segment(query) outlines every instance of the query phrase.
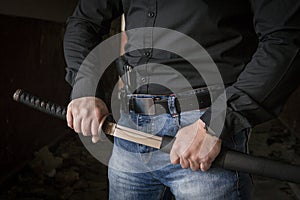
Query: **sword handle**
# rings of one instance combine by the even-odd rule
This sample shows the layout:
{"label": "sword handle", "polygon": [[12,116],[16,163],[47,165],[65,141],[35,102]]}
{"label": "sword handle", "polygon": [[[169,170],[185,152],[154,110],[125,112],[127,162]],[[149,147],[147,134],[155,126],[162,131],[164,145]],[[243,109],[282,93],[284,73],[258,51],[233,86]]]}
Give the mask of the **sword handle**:
{"label": "sword handle", "polygon": [[14,93],[13,98],[14,100],[21,103],[26,105],[30,107],[40,111],[51,115],[64,120],[66,119],[66,115],[67,111],[66,107],[64,107],[49,101],[40,97],[35,96],[21,89],[19,89]]}

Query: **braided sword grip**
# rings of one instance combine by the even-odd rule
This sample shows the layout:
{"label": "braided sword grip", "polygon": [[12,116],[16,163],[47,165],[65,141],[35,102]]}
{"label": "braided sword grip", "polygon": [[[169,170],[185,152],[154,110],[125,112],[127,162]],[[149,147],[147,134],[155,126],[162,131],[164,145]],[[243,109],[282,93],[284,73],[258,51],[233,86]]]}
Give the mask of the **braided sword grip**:
{"label": "braided sword grip", "polygon": [[62,119],[66,120],[66,107],[61,106],[57,104],[51,102],[47,100],[33,95],[28,93],[21,89],[19,89],[14,93],[13,98],[14,100],[18,102],[22,103],[30,107],[45,113],[56,117]]}

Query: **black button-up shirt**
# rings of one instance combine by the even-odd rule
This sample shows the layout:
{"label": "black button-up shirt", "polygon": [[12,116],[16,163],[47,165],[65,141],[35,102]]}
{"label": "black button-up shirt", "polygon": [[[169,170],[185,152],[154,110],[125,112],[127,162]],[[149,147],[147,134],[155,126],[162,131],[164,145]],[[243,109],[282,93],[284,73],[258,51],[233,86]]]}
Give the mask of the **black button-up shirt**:
{"label": "black button-up shirt", "polygon": [[[227,1],[213,0],[130,0],[80,0],[74,14],[68,20],[64,44],[66,60],[68,65],[66,79],[71,85],[76,84],[75,79],[76,74],[83,60],[92,49],[102,41],[102,37],[109,32],[111,21],[123,13],[125,14],[127,30],[144,27],[159,27],[171,29],[188,35],[204,47],[216,64],[226,85],[230,86],[226,88],[228,105],[225,124],[222,134],[226,135],[257,124],[272,118],[278,114],[284,102],[293,90],[297,87],[299,82],[300,62],[299,50],[300,44],[300,0],[294,0],[243,0],[231,0]],[[146,63],[156,62],[172,66],[182,71],[194,88],[203,86],[204,82],[199,77],[195,77],[192,70],[186,70],[188,65],[183,59],[169,52],[145,49],[144,51],[131,52],[125,55],[129,64],[134,66]],[[145,93],[159,93],[158,88],[149,86],[139,92]],[[208,125],[211,117],[211,108],[201,117]],[[220,117],[225,113],[221,113],[216,117]],[[130,45],[130,35],[128,45]]]}

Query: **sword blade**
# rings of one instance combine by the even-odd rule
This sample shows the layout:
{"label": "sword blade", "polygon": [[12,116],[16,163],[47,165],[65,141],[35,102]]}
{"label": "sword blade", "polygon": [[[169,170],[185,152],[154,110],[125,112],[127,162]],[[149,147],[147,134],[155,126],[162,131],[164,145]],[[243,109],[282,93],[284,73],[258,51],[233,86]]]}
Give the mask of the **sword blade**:
{"label": "sword blade", "polygon": [[158,149],[160,149],[162,142],[162,137],[160,137],[132,129],[118,125],[117,126],[113,134],[113,136],[132,142],[144,145]]}
{"label": "sword blade", "polygon": [[[109,135],[123,139],[128,141],[144,145],[158,149],[160,149],[162,142],[163,138],[158,136],[157,136],[147,133],[130,128],[111,122],[107,122],[107,121],[105,116],[100,125],[99,131],[102,131],[106,134]],[[105,124],[105,126],[102,125]],[[101,134],[100,132],[98,133]]]}

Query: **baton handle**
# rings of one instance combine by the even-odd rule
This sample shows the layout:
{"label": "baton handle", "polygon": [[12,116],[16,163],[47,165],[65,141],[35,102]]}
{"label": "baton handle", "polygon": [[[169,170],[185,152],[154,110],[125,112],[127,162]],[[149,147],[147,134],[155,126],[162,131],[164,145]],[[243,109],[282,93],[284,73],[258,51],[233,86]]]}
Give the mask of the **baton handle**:
{"label": "baton handle", "polygon": [[[251,156],[247,154],[235,151],[224,149],[220,153],[213,163],[213,167],[219,167],[228,170],[238,171],[276,179],[289,182],[300,183],[300,166],[290,164],[261,157]],[[30,94],[24,91],[19,89],[15,93],[13,97],[15,101],[22,103],[28,106],[61,119],[66,119],[66,108],[64,107],[41,98]],[[161,148],[162,152],[169,153],[175,140],[175,137],[164,136],[162,141]]]}

